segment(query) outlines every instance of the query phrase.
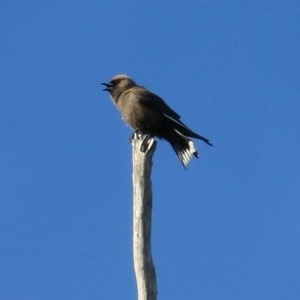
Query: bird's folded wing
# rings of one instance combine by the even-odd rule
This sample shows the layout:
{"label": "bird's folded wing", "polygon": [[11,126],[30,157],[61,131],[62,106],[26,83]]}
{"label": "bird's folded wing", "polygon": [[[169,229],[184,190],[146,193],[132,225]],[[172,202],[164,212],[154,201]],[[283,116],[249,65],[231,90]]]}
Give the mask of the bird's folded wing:
{"label": "bird's folded wing", "polygon": [[170,118],[174,119],[178,122],[180,118],[180,115],[179,115],[174,111],[165,103],[163,99],[156,95],[143,88],[139,87],[133,91],[138,99],[140,104],[141,104],[154,111],[157,112],[161,113],[162,115],[166,115]]}

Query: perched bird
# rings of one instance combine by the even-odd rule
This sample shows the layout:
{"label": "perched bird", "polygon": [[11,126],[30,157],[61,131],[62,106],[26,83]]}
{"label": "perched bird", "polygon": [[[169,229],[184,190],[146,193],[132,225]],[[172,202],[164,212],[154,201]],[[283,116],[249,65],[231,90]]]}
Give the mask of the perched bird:
{"label": "perched bird", "polygon": [[102,90],[109,92],[112,100],[121,113],[123,120],[136,131],[167,140],[174,150],[185,168],[189,162],[193,155],[198,158],[198,154],[193,142],[190,138],[194,138],[199,139],[212,146],[208,139],[194,132],[181,122],[179,115],[174,111],[158,96],[143,87],[138,85],[129,77],[125,75],[117,75],[107,83],[101,83],[106,87]]}

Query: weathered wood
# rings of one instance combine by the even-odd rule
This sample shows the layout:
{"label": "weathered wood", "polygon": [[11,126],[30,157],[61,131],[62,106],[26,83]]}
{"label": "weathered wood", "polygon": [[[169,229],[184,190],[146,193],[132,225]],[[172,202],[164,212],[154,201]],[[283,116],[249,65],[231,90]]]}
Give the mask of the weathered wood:
{"label": "weathered wood", "polygon": [[153,138],[145,137],[142,139],[138,134],[134,134],[132,141],[133,151],[132,155],[133,163],[133,246],[134,268],[136,277],[138,297],[138,300],[157,300],[157,295],[156,276],[155,269],[152,258],[151,247],[151,227],[152,205],[152,186],[151,181],[152,159],[156,146],[156,142]]}

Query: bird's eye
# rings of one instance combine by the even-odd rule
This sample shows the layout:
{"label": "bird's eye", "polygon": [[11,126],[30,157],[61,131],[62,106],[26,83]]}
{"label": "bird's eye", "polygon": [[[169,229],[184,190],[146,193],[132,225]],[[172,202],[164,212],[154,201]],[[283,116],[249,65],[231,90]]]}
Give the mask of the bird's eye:
{"label": "bird's eye", "polygon": [[119,79],[115,79],[111,81],[112,86],[113,85],[117,85],[120,81]]}

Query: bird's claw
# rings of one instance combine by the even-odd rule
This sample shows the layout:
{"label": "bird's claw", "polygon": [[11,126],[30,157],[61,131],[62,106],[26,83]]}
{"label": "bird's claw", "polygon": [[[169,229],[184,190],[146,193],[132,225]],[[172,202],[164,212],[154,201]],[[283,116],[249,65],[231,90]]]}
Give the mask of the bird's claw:
{"label": "bird's claw", "polygon": [[137,130],[130,136],[129,141],[132,142],[135,138],[139,139],[143,139],[143,135],[141,131]]}
{"label": "bird's claw", "polygon": [[130,143],[131,142],[136,138],[142,140],[141,147],[140,146],[140,151],[144,153],[149,149],[151,148],[152,144],[154,141],[151,136],[152,135],[146,134],[144,134],[140,131],[138,130],[134,132],[129,139]]}
{"label": "bird's claw", "polygon": [[150,148],[149,146],[151,145],[149,145],[151,138],[151,136],[147,134],[142,137],[142,142],[141,146],[140,151],[144,153]]}

